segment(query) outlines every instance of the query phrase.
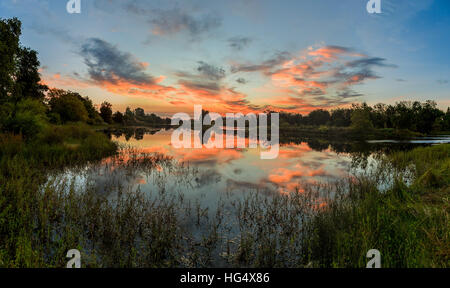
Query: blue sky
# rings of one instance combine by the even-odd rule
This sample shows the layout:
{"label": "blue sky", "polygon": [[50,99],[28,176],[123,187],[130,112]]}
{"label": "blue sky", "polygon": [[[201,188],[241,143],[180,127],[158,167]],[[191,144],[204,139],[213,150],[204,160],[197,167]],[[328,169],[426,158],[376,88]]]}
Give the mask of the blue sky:
{"label": "blue sky", "polygon": [[97,103],[107,100],[122,111],[127,106],[140,107],[163,114],[191,111],[194,104],[202,104],[211,110],[221,112],[248,111],[269,108],[305,113],[316,108],[330,109],[363,101],[373,104],[380,102],[391,103],[403,100],[436,100],[442,109],[450,105],[450,0],[381,0],[382,14],[369,14],[366,10],[366,0],[321,0],[263,1],[259,0],[209,1],[189,1],[81,0],[82,14],[67,14],[65,0],[0,0],[0,18],[18,17],[23,23],[22,44],[38,51],[42,67],[42,77],[49,86],[73,90],[90,97]]}

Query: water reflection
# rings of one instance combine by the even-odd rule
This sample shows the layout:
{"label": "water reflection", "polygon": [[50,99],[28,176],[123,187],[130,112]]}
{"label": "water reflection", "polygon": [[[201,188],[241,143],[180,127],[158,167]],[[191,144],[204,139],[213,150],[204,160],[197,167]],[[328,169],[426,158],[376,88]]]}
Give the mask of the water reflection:
{"label": "water reflection", "polygon": [[[115,141],[135,148],[141,153],[159,153],[195,169],[197,172],[191,184],[193,188],[192,194],[214,194],[249,191],[263,191],[267,193],[288,193],[295,190],[302,191],[304,184],[323,183],[341,179],[347,176],[355,169],[359,171],[369,169],[369,164],[379,155],[396,150],[408,150],[418,146],[416,144],[430,144],[426,142],[421,142],[417,139],[409,142],[382,142],[378,141],[364,142],[341,142],[322,139],[302,137],[285,139],[280,139],[279,158],[272,160],[260,160],[260,148],[254,149],[176,149],[171,146],[171,139],[172,129],[155,129],[139,128],[120,131],[109,132],[109,136]],[[151,181],[145,182],[141,179],[136,181],[141,185],[152,185]],[[430,141],[443,141],[440,139],[426,139]],[[136,175],[138,179],[143,175]]]}

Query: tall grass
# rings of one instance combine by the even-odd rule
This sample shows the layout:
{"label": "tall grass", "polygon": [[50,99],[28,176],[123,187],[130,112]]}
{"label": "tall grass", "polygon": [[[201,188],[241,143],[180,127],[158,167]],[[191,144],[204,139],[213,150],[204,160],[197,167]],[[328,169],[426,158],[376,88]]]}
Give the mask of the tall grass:
{"label": "tall grass", "polygon": [[[42,250],[42,242],[56,236],[45,233],[44,227],[54,221],[50,212],[62,203],[56,203],[54,198],[50,198],[45,194],[41,194],[39,187],[46,181],[47,171],[53,168],[60,167],[97,159],[113,154],[116,150],[116,145],[110,141],[105,136],[94,132],[86,126],[73,125],[69,126],[51,126],[36,138],[26,141],[19,135],[0,134],[0,141],[0,266],[9,267],[38,267],[47,266],[49,255]],[[52,248],[52,253],[56,252]]]}
{"label": "tall grass", "polygon": [[433,147],[418,148],[409,152],[397,152],[384,158],[378,170],[389,169],[395,177],[399,175],[398,171],[413,168],[415,172],[414,181],[408,187],[401,178],[396,178],[385,191],[379,191],[377,177],[366,176],[354,178],[350,183],[349,190],[338,194],[321,212],[316,215],[308,225],[311,232],[308,236],[307,254],[312,264],[319,267],[363,267],[367,261],[365,253],[372,248],[381,251],[383,267],[449,267],[450,263],[449,184],[450,145],[441,145]]}
{"label": "tall grass", "polygon": [[[75,170],[75,176],[86,174],[85,161],[101,158],[114,152],[115,148],[106,137],[73,128],[56,128],[40,138],[41,147],[35,147],[16,136],[1,137],[0,210],[0,267],[65,267],[65,252],[75,248],[82,251],[82,267],[365,267],[367,250],[375,249],[381,250],[383,267],[449,267],[449,261],[449,158],[450,144],[381,156],[378,167],[372,172],[350,177],[337,182],[305,186],[304,190],[287,195],[279,194],[246,193],[244,197],[225,195],[217,200],[217,209],[213,211],[201,199],[191,200],[181,191],[168,191],[165,185],[154,191],[143,191],[131,181],[137,175],[146,175],[156,182],[174,181],[187,187],[196,176],[197,171],[163,155],[141,153],[136,150],[122,151],[109,159],[89,167],[101,174],[109,173],[114,176],[102,185],[103,192],[99,191],[95,181],[86,181],[86,185],[81,185],[66,174],[50,173],[48,168],[80,164]],[[411,170],[414,174],[412,183],[405,184],[401,176],[403,170]],[[387,170],[394,181],[385,181],[383,189],[378,188]]]}

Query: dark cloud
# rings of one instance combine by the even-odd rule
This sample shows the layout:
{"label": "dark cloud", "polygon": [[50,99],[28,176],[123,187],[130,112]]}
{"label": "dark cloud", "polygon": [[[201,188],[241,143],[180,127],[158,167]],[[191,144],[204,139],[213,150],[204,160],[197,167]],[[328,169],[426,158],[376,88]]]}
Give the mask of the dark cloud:
{"label": "dark cloud", "polygon": [[181,79],[178,83],[188,88],[205,91],[209,92],[214,93],[220,92],[222,88],[219,84],[220,83],[212,82],[205,82],[195,81],[185,80]]}
{"label": "dark cloud", "polygon": [[252,41],[252,39],[248,37],[231,37],[233,38],[229,38],[228,41],[230,47],[236,50],[241,50],[248,46]]}
{"label": "dark cloud", "polygon": [[278,52],[271,58],[266,60],[259,64],[248,64],[236,65],[231,68],[232,73],[243,72],[247,72],[264,71],[268,74],[270,74],[270,70],[271,70],[287,60],[291,57],[290,53],[284,51],[282,52]]}
{"label": "dark cloud", "polygon": [[358,84],[362,83],[367,79],[377,79],[382,78],[373,71],[373,67],[378,67],[397,68],[396,65],[386,63],[386,59],[377,57],[363,57],[363,58],[347,62],[344,66],[338,67],[335,71],[334,76],[335,80],[334,81],[338,83],[343,83],[345,86]]}
{"label": "dark cloud", "polygon": [[82,44],[80,54],[84,58],[84,62],[88,67],[88,72],[91,80],[98,82],[107,82],[115,84],[120,80],[135,84],[148,84],[156,82],[152,76],[145,72],[145,65],[143,65],[130,53],[120,51],[117,47],[99,38],[90,38]]}
{"label": "dark cloud", "polygon": [[449,83],[449,80],[446,80],[441,79],[437,80],[437,83],[441,85],[444,85]]}
{"label": "dark cloud", "polygon": [[378,57],[370,57],[351,48],[336,46],[325,46],[317,49],[310,48],[306,50],[299,56],[284,52],[278,53],[271,58],[260,63],[234,65],[231,70],[233,73],[240,72],[259,72],[270,77],[275,85],[284,89],[289,95],[274,101],[274,105],[281,105],[285,109],[308,109],[312,107],[333,107],[349,103],[364,95],[352,90],[353,86],[364,83],[367,79],[377,79],[382,78],[375,72],[375,68],[394,68],[398,66],[386,63],[386,59]]}
{"label": "dark cloud", "polygon": [[397,66],[396,65],[388,64],[385,63],[386,59],[377,57],[372,57],[368,58],[365,58],[352,61],[351,61],[346,64],[348,67],[363,68],[374,66],[383,67],[397,68]]}
{"label": "dark cloud", "polygon": [[334,73],[334,82],[338,84],[341,83],[345,85],[346,86],[351,85],[360,84],[366,80],[367,79],[377,79],[381,78],[380,76],[376,75],[376,74],[372,69],[365,67],[363,68],[362,68],[350,71],[343,70],[339,70]]}
{"label": "dark cloud", "polygon": [[218,92],[222,89],[221,84],[221,80],[225,78],[226,74],[224,69],[207,63],[203,61],[197,61],[199,66],[195,69],[195,73],[188,72],[184,71],[179,71],[174,74],[180,78],[179,83],[186,87],[197,90],[201,90],[211,92]]}
{"label": "dark cloud", "polygon": [[39,34],[45,34],[53,36],[63,42],[68,43],[75,45],[77,45],[80,41],[80,37],[76,36],[73,35],[73,31],[71,31],[61,28],[49,25],[44,25],[40,23],[33,23],[33,25],[30,25],[30,29],[34,31]]}
{"label": "dark cloud", "polygon": [[247,100],[245,95],[235,90],[235,87],[228,86],[224,81],[226,74],[224,69],[202,61],[197,62],[199,66],[193,72],[179,71],[174,74],[179,78],[178,83],[186,93],[190,94],[199,100],[196,101],[213,101],[223,107],[227,107],[231,111],[238,111],[259,110],[258,106],[252,104]]}
{"label": "dark cloud", "polygon": [[130,0],[132,1],[122,1],[122,7],[128,12],[140,16],[145,17],[151,26],[151,30],[153,34],[164,36],[186,32],[191,38],[196,39],[202,35],[220,27],[222,23],[222,18],[216,13],[209,11],[192,11],[188,9],[180,8],[177,4],[175,7],[168,9],[162,9],[153,7],[149,4],[142,1]]}
{"label": "dark cloud", "polygon": [[243,78],[240,78],[236,79],[236,82],[240,84],[246,84],[249,82],[245,79]]}
{"label": "dark cloud", "polygon": [[178,8],[167,10],[153,10],[151,15],[149,21],[153,26],[153,33],[160,35],[169,35],[178,33],[183,31],[187,31],[191,37],[196,37],[208,32],[219,27],[222,22],[221,18],[217,15],[209,13],[198,16],[194,16]]}
{"label": "dark cloud", "polygon": [[341,91],[338,91],[337,93],[337,97],[342,99],[353,98],[365,96],[363,94],[356,92],[350,89],[345,89]]}
{"label": "dark cloud", "polygon": [[220,67],[217,67],[213,65],[211,65],[202,61],[198,61],[199,66],[197,70],[200,74],[211,80],[215,80],[217,81],[222,79],[225,78],[226,74],[224,69]]}
{"label": "dark cloud", "polygon": [[[133,14],[143,19],[150,25],[150,29],[154,35],[166,36],[181,33],[187,33],[193,39],[197,39],[201,36],[208,33],[221,26],[222,22],[222,18],[219,14],[212,11],[204,10],[202,11],[198,9],[194,10],[186,7],[187,5],[176,3],[171,8],[165,9],[158,8],[155,1],[129,0],[95,0],[94,4],[96,8],[110,13],[118,9],[124,10],[127,13]],[[150,40],[145,41],[150,43]]]}

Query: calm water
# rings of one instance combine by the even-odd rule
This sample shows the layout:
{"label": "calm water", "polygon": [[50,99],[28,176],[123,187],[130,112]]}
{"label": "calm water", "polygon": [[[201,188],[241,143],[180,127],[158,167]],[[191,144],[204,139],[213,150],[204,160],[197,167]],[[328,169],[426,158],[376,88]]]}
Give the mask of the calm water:
{"label": "calm water", "polygon": [[[450,143],[450,137],[433,137],[433,139],[415,139],[409,142],[381,141],[344,143],[315,139],[298,139],[294,141],[281,141],[279,149],[279,157],[274,160],[260,160],[260,149],[174,149],[171,145],[171,130],[147,131],[138,128],[137,130],[110,134],[111,139],[129,148],[121,150],[119,155],[81,167],[67,169],[63,172],[58,171],[49,177],[49,185],[58,185],[67,192],[71,186],[82,193],[88,189],[114,203],[118,194],[131,195],[122,193],[141,191],[156,203],[167,200],[177,202],[177,212],[185,227],[196,241],[201,241],[208,232],[216,216],[220,214],[221,222],[220,234],[223,242],[217,249],[230,245],[237,245],[240,231],[240,204],[256,195],[263,197],[304,190],[310,187],[318,188],[318,194],[314,194],[314,205],[321,205],[326,194],[321,194],[320,189],[327,186],[314,184],[330,183],[358,173],[370,173],[378,164],[378,157],[389,151],[411,149],[420,145],[431,145],[442,142]],[[392,173],[384,169],[380,169],[384,171],[378,182],[380,188],[387,187],[392,180]],[[219,268],[227,265],[221,257],[214,257]],[[200,222],[198,214],[205,216],[208,222]],[[408,177],[406,172],[403,177],[407,183]]]}
{"label": "calm water", "polygon": [[[256,192],[268,195],[272,193],[287,193],[297,190],[302,191],[305,185],[317,183],[329,183],[356,173],[364,172],[376,163],[375,157],[388,151],[411,149],[420,145],[430,145],[440,143],[450,143],[450,136],[432,137],[407,141],[391,141],[387,140],[377,141],[346,143],[312,139],[301,139],[280,143],[278,158],[273,160],[260,160],[260,149],[176,149],[171,146],[171,138],[172,130],[147,131],[142,128],[108,135],[123,146],[135,148],[131,152],[126,150],[119,158],[110,158],[83,168],[65,171],[64,178],[74,181],[78,187],[89,186],[104,194],[111,194],[119,186],[124,189],[147,191],[154,193],[160,192],[181,193],[189,199],[200,199],[208,208],[213,208],[221,198],[239,197],[249,192]],[[167,161],[160,161],[144,168],[126,164],[129,160],[140,156],[142,153],[172,159]]]}

